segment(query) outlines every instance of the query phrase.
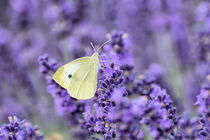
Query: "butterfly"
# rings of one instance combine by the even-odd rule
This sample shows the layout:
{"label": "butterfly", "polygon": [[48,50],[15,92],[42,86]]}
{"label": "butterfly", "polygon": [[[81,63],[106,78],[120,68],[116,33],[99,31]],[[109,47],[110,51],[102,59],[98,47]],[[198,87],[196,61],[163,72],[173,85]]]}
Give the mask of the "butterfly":
{"label": "butterfly", "polygon": [[55,81],[62,87],[66,89],[71,96],[72,97],[78,99],[88,99],[92,98],[95,94],[97,87],[97,83],[99,64],[99,55],[98,50],[111,40],[109,39],[104,43],[96,50],[93,44],[91,42],[91,46],[92,46],[94,50],[94,54],[92,56],[86,57],[82,57],[74,60],[60,67],[55,73],[53,77],[54,81]]}

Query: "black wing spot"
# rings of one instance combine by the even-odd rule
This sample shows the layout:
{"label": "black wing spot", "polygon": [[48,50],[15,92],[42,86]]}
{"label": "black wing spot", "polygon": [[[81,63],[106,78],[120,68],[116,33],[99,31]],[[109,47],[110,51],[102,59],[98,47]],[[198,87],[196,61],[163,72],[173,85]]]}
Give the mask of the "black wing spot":
{"label": "black wing spot", "polygon": [[72,76],[70,73],[68,76],[69,80]]}

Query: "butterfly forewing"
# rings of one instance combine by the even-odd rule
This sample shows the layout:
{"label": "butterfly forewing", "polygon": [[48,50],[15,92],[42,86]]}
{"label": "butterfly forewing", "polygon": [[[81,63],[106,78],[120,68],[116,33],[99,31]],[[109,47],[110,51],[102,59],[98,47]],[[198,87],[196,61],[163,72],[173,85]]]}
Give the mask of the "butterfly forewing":
{"label": "butterfly forewing", "polygon": [[70,81],[72,78],[72,77],[79,68],[84,64],[88,62],[91,58],[89,57],[81,57],[83,58],[79,58],[64,65],[57,70],[53,77],[54,80],[61,86],[66,89],[69,87]]}

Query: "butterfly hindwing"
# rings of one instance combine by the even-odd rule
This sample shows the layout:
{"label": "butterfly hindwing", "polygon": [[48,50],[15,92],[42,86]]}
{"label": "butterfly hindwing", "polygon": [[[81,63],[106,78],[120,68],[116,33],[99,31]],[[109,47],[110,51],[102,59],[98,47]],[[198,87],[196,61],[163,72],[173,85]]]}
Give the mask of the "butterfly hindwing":
{"label": "butterfly hindwing", "polygon": [[93,59],[92,59],[86,63],[83,64],[75,73],[72,77],[72,78],[69,85],[68,91],[72,97],[79,99],[89,99],[93,97],[96,91],[97,86],[97,82],[98,66],[98,62],[97,62]]}
{"label": "butterfly hindwing", "polygon": [[75,73],[76,71],[77,73],[78,69],[80,69],[81,66],[83,66],[83,64],[88,63],[89,59],[90,60],[92,59],[89,57],[83,57],[79,58],[64,65],[57,70],[53,77],[54,80],[61,86],[66,89],[68,88],[70,83],[71,79]]}
{"label": "butterfly hindwing", "polygon": [[98,67],[96,63],[94,63],[91,68],[91,69],[88,74],[84,81],[83,80],[83,84],[80,87],[78,93],[78,95],[82,97],[84,99],[89,99],[93,97],[96,91],[97,87],[97,81]]}

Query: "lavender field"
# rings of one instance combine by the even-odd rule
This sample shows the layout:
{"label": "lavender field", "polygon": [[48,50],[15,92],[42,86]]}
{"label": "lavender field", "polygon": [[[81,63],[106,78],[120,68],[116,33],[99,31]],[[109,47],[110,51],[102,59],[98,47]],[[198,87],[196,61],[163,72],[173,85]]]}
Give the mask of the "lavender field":
{"label": "lavender field", "polygon": [[[0,0],[0,131],[0,140],[210,140],[210,0],[204,0]],[[78,100],[70,96],[67,91],[56,83],[53,79],[54,72],[61,66],[77,58],[85,56],[91,56],[94,52],[90,44],[91,41],[97,48],[108,39],[112,39],[100,50],[97,92],[94,97],[88,100]]]}

